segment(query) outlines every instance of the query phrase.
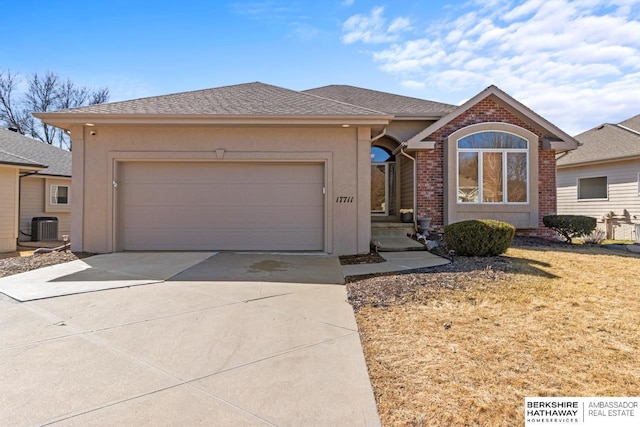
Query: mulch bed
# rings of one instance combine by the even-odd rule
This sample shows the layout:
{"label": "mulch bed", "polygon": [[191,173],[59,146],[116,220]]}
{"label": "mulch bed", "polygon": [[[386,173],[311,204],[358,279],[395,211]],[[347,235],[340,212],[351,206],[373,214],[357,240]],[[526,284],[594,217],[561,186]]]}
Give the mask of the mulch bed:
{"label": "mulch bed", "polygon": [[[464,289],[466,283],[480,280],[489,282],[508,278],[513,270],[511,259],[503,256],[489,257],[472,257],[454,256],[452,263],[442,266],[404,272],[347,278],[347,288],[349,301],[356,311],[365,305],[370,305],[378,307],[385,307],[395,303],[401,303],[413,300],[417,292],[428,292],[440,289]],[[516,236],[512,244],[513,247],[568,247],[567,243],[532,237],[524,237]],[[430,252],[440,256],[451,259],[447,249],[441,245]]]}
{"label": "mulch bed", "polygon": [[386,260],[378,254],[373,252],[366,254],[341,256],[339,256],[340,264],[343,265],[371,264],[386,262]]}

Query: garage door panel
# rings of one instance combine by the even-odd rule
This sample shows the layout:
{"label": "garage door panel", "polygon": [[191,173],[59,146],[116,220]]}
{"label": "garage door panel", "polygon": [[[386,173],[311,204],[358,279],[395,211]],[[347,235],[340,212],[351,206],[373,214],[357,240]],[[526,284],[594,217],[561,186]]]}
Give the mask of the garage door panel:
{"label": "garage door panel", "polygon": [[[317,206],[318,200],[318,184],[280,185],[276,187],[272,184],[258,184],[249,190],[238,185],[232,185],[225,189],[218,184],[196,184],[186,185],[164,184],[161,189],[155,184],[129,184],[122,200],[127,206],[163,206],[179,204],[190,206],[200,206],[233,205],[239,208],[279,204],[286,204],[296,206]],[[292,199],[293,193],[295,193],[295,200]]]}
{"label": "garage door panel", "polygon": [[137,162],[121,164],[120,170],[118,196],[119,210],[120,247],[127,250],[322,250],[324,246],[324,167],[320,164],[189,163],[185,162]]}
{"label": "garage door panel", "polygon": [[[206,228],[243,227],[248,230],[264,227],[277,227],[281,228],[294,227],[306,227],[309,223],[322,224],[323,215],[314,207],[304,209],[298,208],[294,209],[290,208],[276,209],[271,210],[259,207],[250,210],[244,209],[239,211],[225,207],[211,207],[207,209],[197,209],[182,207],[168,207],[162,208],[155,205],[155,211],[150,213],[148,207],[126,207],[123,211],[124,216],[130,219],[126,222],[126,230],[144,229],[172,228],[176,229],[201,227]],[[212,216],[227,218],[224,222],[216,227],[210,220]],[[193,227],[188,226],[193,223]]]}
{"label": "garage door panel", "polygon": [[[155,235],[151,238],[145,234],[137,235],[133,233],[127,250],[149,250],[148,246],[152,245],[155,250],[211,250],[211,240],[223,241],[227,242],[224,250],[282,250],[315,251],[322,242],[314,232],[305,231],[285,230],[284,233],[289,233],[284,240],[282,235],[263,230],[254,233],[250,249],[243,242],[237,238],[236,234],[244,231],[240,230],[226,229],[216,233],[203,233],[199,231],[179,231],[184,234],[184,239],[173,240],[173,230],[165,230]],[[282,241],[294,238],[301,242],[295,249],[291,249],[290,245]],[[137,243],[144,241],[144,245]]]}

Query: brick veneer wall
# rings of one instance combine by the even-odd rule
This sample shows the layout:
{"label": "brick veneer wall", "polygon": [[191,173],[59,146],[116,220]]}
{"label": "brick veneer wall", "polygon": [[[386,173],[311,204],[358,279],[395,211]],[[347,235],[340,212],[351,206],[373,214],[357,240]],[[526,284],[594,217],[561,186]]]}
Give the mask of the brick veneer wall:
{"label": "brick veneer wall", "polygon": [[552,238],[555,233],[543,226],[542,219],[544,215],[556,214],[556,169],[555,152],[551,150],[543,150],[542,134],[535,128],[526,123],[517,116],[487,97],[430,136],[436,142],[434,150],[423,150],[417,152],[417,206],[418,216],[432,217],[431,225],[434,229],[441,232],[444,226],[444,208],[445,204],[444,189],[444,182],[446,175],[444,167],[444,149],[448,136],[460,129],[470,125],[487,122],[498,122],[509,123],[527,129],[538,136],[539,158],[539,226],[535,229],[519,229],[516,234],[523,235]]}

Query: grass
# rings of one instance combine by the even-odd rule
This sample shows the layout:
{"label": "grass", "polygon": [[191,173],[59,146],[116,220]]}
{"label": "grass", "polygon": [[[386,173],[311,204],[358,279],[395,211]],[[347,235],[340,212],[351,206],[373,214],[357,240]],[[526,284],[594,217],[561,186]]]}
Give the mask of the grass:
{"label": "grass", "polygon": [[384,426],[508,426],[524,424],[524,397],[529,396],[639,396],[640,392],[640,261],[639,255],[610,251],[596,247],[572,246],[565,248],[522,247],[509,249],[506,255],[512,263],[512,271],[493,280],[478,279],[465,284],[462,290],[442,289],[419,293],[405,303],[384,308],[365,306],[357,313],[367,364]]}

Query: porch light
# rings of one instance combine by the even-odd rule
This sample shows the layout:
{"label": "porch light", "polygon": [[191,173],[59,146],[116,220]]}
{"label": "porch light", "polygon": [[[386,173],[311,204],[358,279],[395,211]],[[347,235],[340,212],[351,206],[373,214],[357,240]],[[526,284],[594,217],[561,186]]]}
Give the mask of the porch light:
{"label": "porch light", "polygon": [[351,126],[348,124],[344,124],[340,126],[344,127],[342,128],[347,128]]}

